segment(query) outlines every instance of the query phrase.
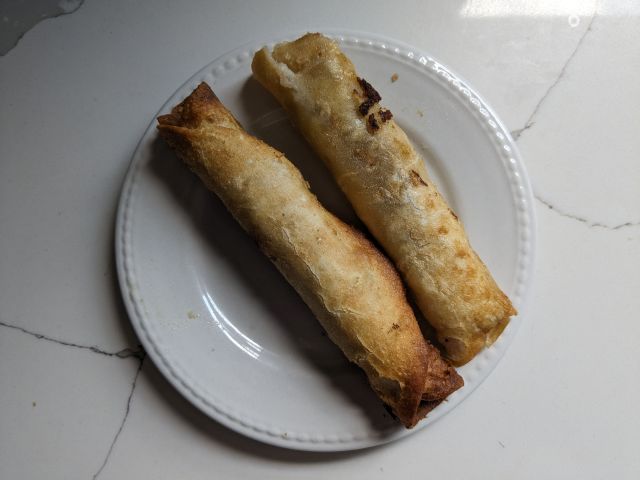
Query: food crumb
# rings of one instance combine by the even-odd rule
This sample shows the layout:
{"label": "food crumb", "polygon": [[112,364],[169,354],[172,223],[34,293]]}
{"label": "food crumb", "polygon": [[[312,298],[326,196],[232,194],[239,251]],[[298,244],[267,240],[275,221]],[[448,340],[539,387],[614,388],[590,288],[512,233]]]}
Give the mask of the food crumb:
{"label": "food crumb", "polygon": [[189,310],[187,313],[187,317],[192,320],[195,319],[199,318],[200,315],[192,310]]}
{"label": "food crumb", "polygon": [[424,117],[424,113],[420,110],[418,109],[416,112],[419,117]]}
{"label": "food crumb", "polygon": [[397,73],[393,73],[390,78],[392,83],[396,82],[398,80],[399,76]]}

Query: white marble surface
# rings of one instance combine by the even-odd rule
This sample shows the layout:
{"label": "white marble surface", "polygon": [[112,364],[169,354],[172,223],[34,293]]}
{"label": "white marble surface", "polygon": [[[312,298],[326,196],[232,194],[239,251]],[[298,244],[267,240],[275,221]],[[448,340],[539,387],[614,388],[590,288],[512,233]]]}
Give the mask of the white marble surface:
{"label": "white marble surface", "polygon": [[[392,474],[454,478],[639,478],[640,416],[636,405],[640,389],[640,273],[640,115],[640,9],[636,1],[500,1],[496,0],[371,2],[270,2],[102,2],[88,0],[75,12],[36,24],[0,62],[0,478],[328,478],[384,478]],[[537,272],[523,327],[498,368],[472,396],[441,421],[403,441],[371,450],[341,454],[308,454],[277,449],[242,438],[203,416],[172,390],[140,350],[121,305],[113,265],[113,220],[121,182],[133,149],[154,113],[179,84],[211,59],[245,42],[294,30],[318,30],[324,26],[376,32],[417,46],[447,63],[483,94],[516,136],[536,190],[539,236]]]}

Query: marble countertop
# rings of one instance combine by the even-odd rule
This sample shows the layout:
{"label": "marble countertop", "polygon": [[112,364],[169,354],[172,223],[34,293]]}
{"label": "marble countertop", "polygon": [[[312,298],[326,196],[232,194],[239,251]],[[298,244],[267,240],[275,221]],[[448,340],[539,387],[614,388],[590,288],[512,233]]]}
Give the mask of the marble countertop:
{"label": "marble countertop", "polygon": [[[454,478],[639,478],[640,416],[636,405],[640,390],[640,273],[640,81],[640,7],[634,1],[503,1],[491,0],[368,2],[366,10],[355,2],[206,2],[99,2],[65,2],[27,32],[0,55],[0,478],[167,478],[385,478],[390,474]],[[446,417],[414,435],[389,445],[350,453],[319,454],[290,451],[257,443],[230,431],[204,416],[169,386],[139,346],[122,305],[114,267],[113,236],[115,210],[122,181],[136,143],[161,104],[190,75],[216,57],[244,43],[290,31],[346,28],[383,34],[428,51],[465,77],[490,103],[516,138],[534,186],[538,223],[538,250],[534,284],[521,329],[502,362],[478,390]],[[17,20],[5,13],[0,20],[7,25]]]}

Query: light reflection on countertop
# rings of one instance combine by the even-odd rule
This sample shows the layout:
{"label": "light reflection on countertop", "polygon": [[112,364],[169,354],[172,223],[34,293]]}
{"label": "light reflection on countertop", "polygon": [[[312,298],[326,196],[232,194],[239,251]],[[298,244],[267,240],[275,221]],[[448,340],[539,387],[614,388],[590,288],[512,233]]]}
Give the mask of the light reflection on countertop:
{"label": "light reflection on countertop", "polygon": [[533,17],[556,16],[576,17],[591,15],[594,13],[598,0],[540,0],[536,1],[524,0],[505,1],[503,0],[466,0],[460,8],[460,15],[464,17],[492,17],[525,16]]}

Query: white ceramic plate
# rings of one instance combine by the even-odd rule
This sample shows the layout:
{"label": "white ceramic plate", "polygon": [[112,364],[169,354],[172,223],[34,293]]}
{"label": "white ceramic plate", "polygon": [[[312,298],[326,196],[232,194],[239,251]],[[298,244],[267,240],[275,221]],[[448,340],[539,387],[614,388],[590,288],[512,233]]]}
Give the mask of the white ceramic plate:
{"label": "white ceramic plate", "polygon": [[[117,222],[116,245],[118,273],[127,309],[138,336],[156,365],[177,389],[204,412],[230,428],[266,443],[303,450],[332,451],[362,448],[394,440],[410,434],[389,416],[357,368],[349,364],[326,336],[305,305],[223,207],[179,161],[157,137],[154,118],[136,150],[123,189]],[[504,127],[478,95],[462,80],[433,58],[407,46],[372,35],[332,32],[363,77],[378,89],[386,105],[424,156],[432,176],[465,225],[473,245],[520,311],[530,279],[534,248],[534,219],[530,186],[516,148]],[[158,113],[164,113],[184,98],[202,81],[206,81],[247,130],[279,149],[299,167],[324,205],[347,222],[358,224],[356,218],[323,165],[288,122],[278,104],[251,78],[250,63],[254,52],[267,42],[260,42],[240,48],[212,62],[179,88]],[[517,316],[494,345],[460,370],[466,386],[452,395],[413,430],[423,429],[459,404],[490,373],[514,337],[522,318]]]}

